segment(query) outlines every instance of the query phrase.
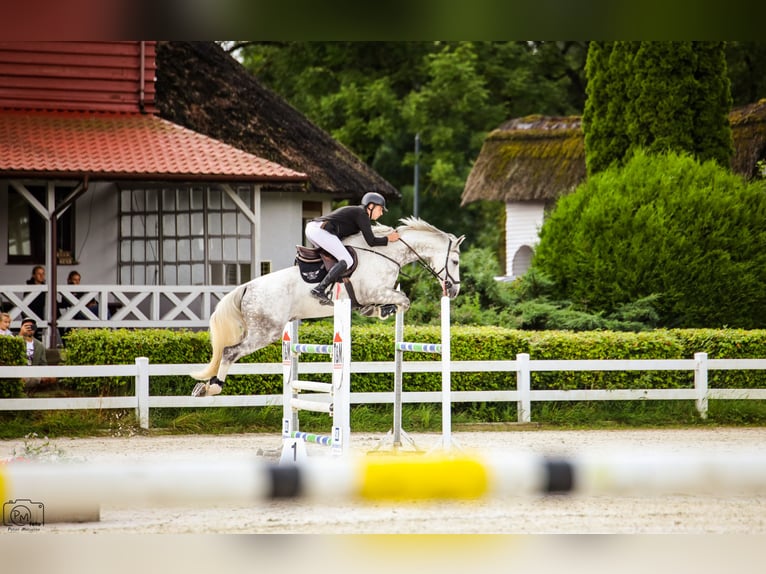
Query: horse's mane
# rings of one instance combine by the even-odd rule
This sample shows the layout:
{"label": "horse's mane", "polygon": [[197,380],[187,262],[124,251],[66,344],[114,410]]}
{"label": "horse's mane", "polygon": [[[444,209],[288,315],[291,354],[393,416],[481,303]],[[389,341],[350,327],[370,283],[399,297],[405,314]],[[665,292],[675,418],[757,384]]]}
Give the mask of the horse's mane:
{"label": "horse's mane", "polygon": [[399,220],[403,225],[397,229],[400,233],[407,230],[424,231],[445,235],[446,233],[422,219],[414,217],[406,217]]}
{"label": "horse's mane", "polygon": [[[399,220],[402,225],[401,225],[395,229],[401,233],[407,231],[424,231],[444,235],[448,235],[448,234],[427,222],[419,218],[413,217],[404,217]],[[376,222],[372,224],[372,229],[375,236],[386,236],[393,232],[394,228],[387,225]]]}
{"label": "horse's mane", "polygon": [[386,236],[393,232],[395,228],[379,223],[375,222],[372,226],[372,230],[374,235],[379,237],[382,236]]}

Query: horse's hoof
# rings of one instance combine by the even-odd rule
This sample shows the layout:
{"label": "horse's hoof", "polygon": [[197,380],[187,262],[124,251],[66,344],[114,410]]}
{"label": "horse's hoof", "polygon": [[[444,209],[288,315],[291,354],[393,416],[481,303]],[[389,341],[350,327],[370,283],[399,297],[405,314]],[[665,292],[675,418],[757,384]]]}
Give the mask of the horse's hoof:
{"label": "horse's hoof", "polygon": [[396,313],[397,307],[393,304],[386,304],[381,306],[380,311],[380,319],[384,319],[391,315]]}
{"label": "horse's hoof", "polygon": [[222,389],[220,385],[216,383],[207,383],[197,383],[192,391],[191,396],[196,397],[204,397],[217,395],[221,393]]}
{"label": "horse's hoof", "polygon": [[206,383],[201,383],[201,382],[196,384],[191,393],[191,397],[202,397],[206,395],[206,387],[209,385]]}

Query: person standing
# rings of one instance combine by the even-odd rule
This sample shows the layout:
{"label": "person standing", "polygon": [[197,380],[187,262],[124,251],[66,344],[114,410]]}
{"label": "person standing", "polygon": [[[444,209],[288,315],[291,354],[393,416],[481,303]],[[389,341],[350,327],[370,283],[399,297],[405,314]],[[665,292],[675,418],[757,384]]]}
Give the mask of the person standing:
{"label": "person standing", "polygon": [[306,236],[312,244],[325,250],[335,257],[337,262],[317,286],[311,291],[311,295],[323,305],[333,304],[327,293],[328,288],[353,264],[353,259],[341,240],[346,237],[361,232],[369,246],[383,246],[399,240],[399,235],[395,230],[387,236],[377,237],[372,230],[371,221],[377,220],[387,209],[385,199],[381,194],[371,192],[364,195],[360,206],[346,206],[308,222],[305,229]]}

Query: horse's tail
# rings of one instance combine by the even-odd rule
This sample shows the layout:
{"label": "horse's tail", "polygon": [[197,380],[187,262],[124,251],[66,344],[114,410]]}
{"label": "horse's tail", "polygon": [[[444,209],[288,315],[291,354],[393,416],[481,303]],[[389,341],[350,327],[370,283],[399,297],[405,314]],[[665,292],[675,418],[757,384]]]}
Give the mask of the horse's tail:
{"label": "horse's tail", "polygon": [[194,378],[200,380],[207,380],[216,374],[222,359],[224,348],[235,344],[242,340],[244,329],[243,318],[240,307],[242,298],[247,285],[242,285],[230,292],[221,299],[210,318],[209,324],[210,338],[212,349],[212,356],[208,365],[201,371],[190,374]]}

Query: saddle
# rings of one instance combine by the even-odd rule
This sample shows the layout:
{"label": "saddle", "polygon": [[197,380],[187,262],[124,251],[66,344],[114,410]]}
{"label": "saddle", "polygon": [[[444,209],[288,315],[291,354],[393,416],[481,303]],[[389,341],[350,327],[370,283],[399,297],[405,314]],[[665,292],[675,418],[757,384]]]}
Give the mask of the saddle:
{"label": "saddle", "polygon": [[[326,276],[328,271],[337,263],[337,259],[321,248],[314,248],[296,245],[296,254],[295,263],[299,268],[303,280],[308,283],[319,283]],[[356,251],[351,246],[345,246],[353,260],[353,264],[345,271],[341,277],[344,280],[351,276],[358,264],[358,259]]]}

